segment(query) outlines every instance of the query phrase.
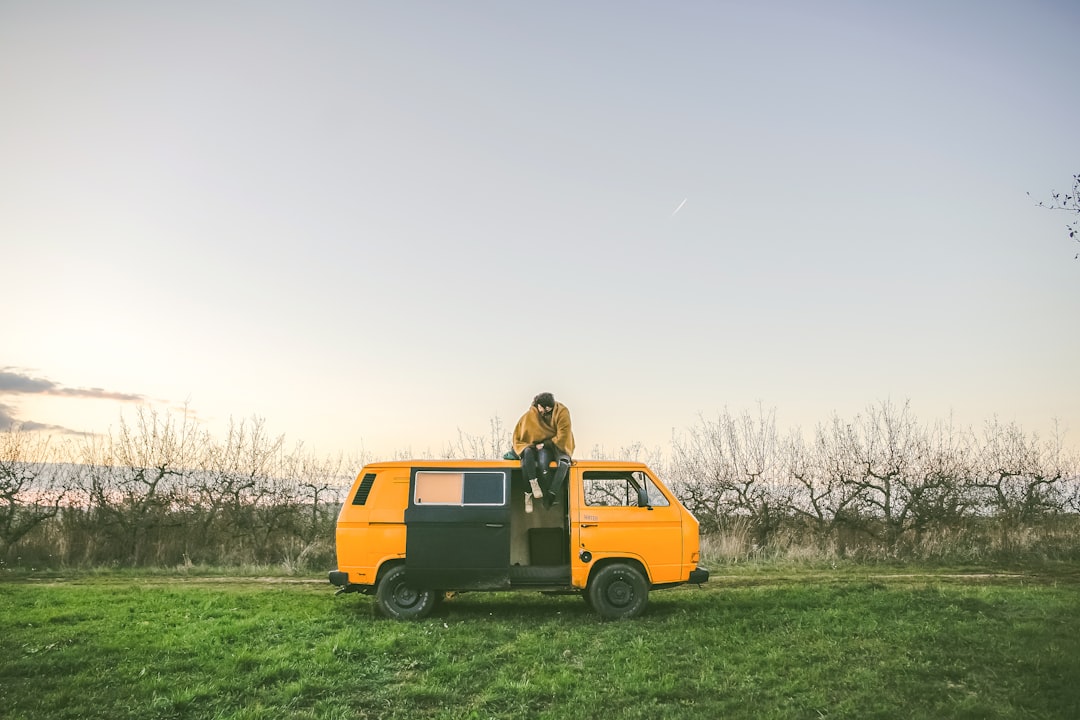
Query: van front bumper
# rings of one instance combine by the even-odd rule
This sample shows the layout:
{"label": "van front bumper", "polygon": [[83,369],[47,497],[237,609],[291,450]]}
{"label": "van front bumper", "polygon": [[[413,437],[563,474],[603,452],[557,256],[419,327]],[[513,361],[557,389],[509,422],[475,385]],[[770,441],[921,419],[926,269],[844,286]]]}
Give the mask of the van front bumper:
{"label": "van front bumper", "polygon": [[710,573],[708,569],[699,567],[698,567],[691,571],[687,582],[691,584],[700,584],[708,581]]}

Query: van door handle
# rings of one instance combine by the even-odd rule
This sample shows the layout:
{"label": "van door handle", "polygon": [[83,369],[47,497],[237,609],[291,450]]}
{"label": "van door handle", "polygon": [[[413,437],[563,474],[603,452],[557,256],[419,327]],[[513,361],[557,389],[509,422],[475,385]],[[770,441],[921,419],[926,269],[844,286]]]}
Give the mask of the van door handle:
{"label": "van door handle", "polygon": [[498,523],[486,523],[486,527],[493,528],[500,528],[504,527],[504,524]]}
{"label": "van door handle", "polygon": [[586,524],[581,524],[580,527],[583,528],[595,527],[598,525],[595,523],[588,523]]}

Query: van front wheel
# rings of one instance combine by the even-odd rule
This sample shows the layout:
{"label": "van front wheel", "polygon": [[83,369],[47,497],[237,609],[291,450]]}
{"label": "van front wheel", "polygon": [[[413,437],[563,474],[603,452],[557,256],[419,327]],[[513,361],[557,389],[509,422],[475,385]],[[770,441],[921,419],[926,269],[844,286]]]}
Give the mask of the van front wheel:
{"label": "van front wheel", "polygon": [[381,612],[386,616],[393,619],[421,619],[430,614],[436,603],[436,593],[432,590],[418,590],[405,583],[405,566],[399,565],[389,569],[379,582],[376,592],[376,601]]}
{"label": "van front wheel", "polygon": [[633,618],[641,614],[647,605],[649,588],[646,580],[640,571],[630,565],[622,563],[615,563],[601,568],[591,580],[587,591],[589,604],[603,617],[611,619]]}

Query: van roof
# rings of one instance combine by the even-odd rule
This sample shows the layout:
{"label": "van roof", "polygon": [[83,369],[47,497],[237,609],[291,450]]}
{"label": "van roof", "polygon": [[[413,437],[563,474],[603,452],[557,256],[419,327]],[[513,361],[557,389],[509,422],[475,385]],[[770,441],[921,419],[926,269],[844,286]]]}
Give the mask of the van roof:
{"label": "van roof", "polygon": [[[520,467],[520,460],[492,460],[470,459],[439,460],[433,459],[409,459],[401,460],[366,463],[365,468],[423,467],[428,468],[515,468]],[[628,461],[588,460],[573,460],[571,465],[585,469],[643,469],[647,467],[645,463]]]}

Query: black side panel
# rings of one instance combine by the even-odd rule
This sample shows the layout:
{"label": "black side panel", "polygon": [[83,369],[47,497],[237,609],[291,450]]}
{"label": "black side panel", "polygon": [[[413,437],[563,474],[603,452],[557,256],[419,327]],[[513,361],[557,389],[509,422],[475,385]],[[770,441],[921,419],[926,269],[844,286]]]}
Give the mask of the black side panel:
{"label": "black side panel", "polygon": [[537,566],[556,566],[569,564],[569,555],[567,531],[560,527],[539,527],[528,529],[529,557],[530,565]]}
{"label": "black side panel", "polygon": [[[406,561],[406,569],[409,582],[421,587],[461,590],[495,590],[509,587],[509,525],[491,528],[483,524],[463,524],[450,529],[439,523],[408,523]],[[499,547],[506,547],[505,554],[491,551]]]}
{"label": "black side panel", "polygon": [[509,571],[510,543],[509,472],[467,471],[460,504],[415,504],[416,472],[438,472],[416,467],[412,473],[410,485],[410,503],[405,513],[406,531],[406,569],[408,581],[416,587],[446,590],[490,590],[508,588],[510,584]]}

